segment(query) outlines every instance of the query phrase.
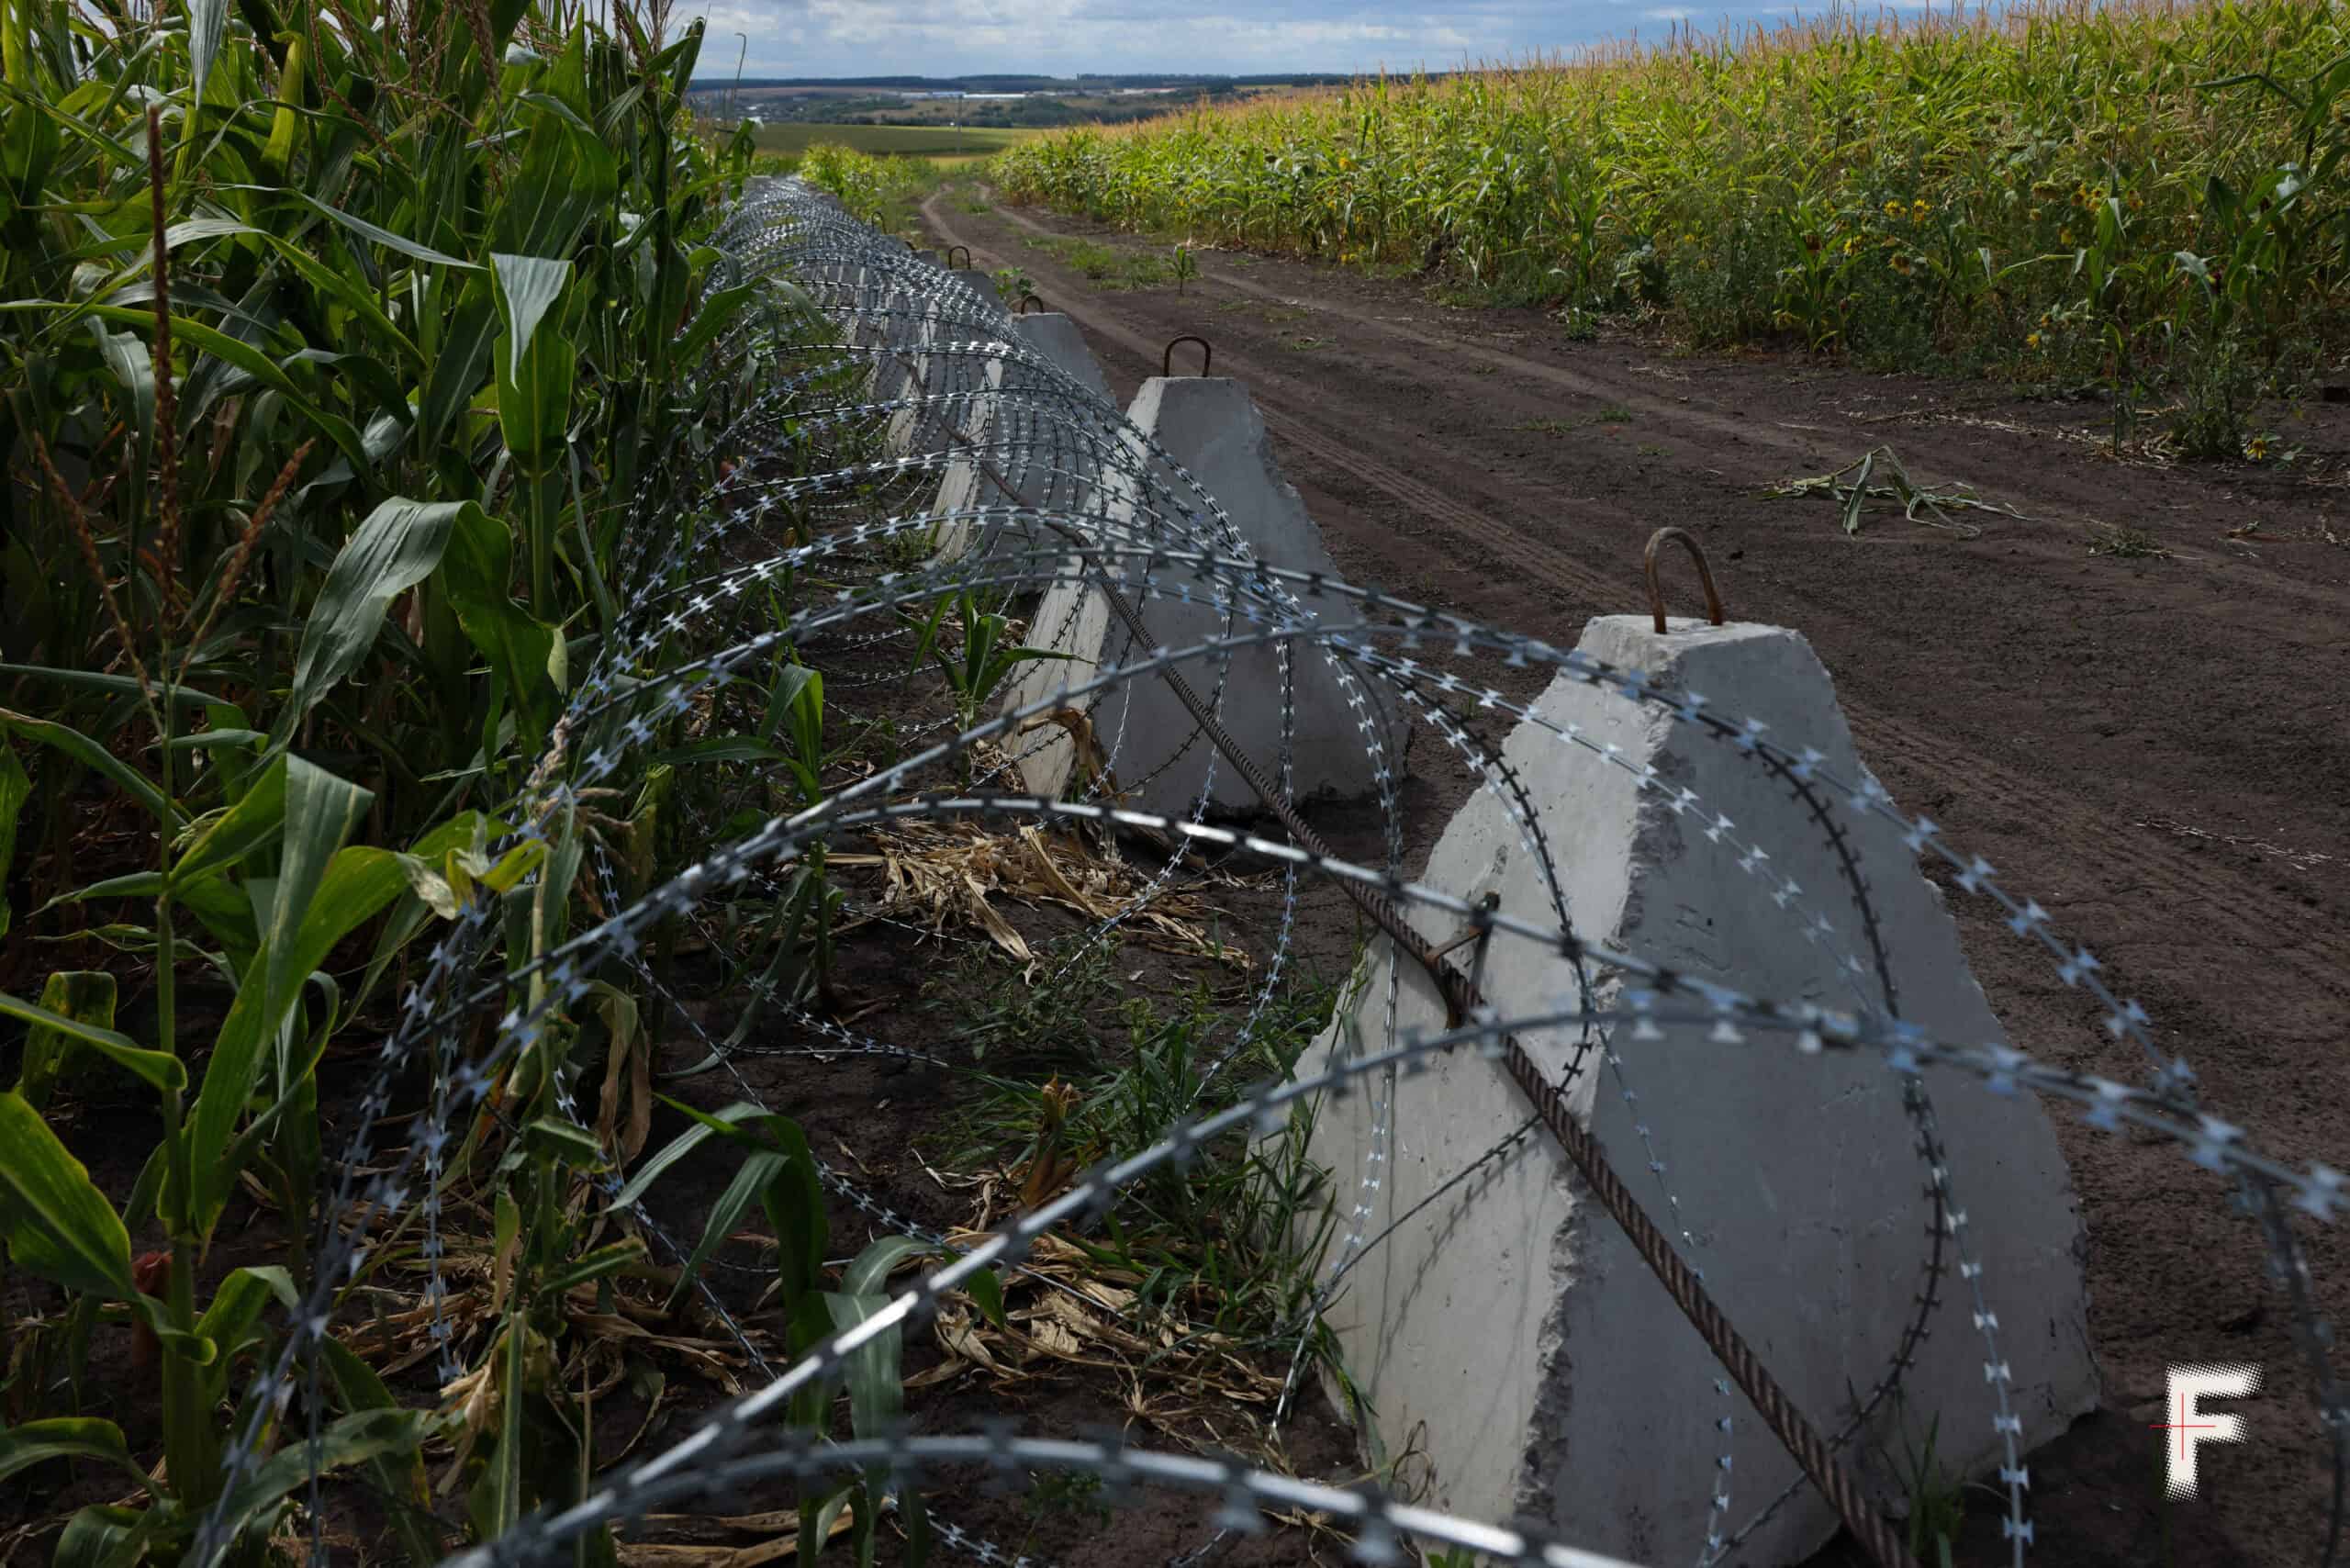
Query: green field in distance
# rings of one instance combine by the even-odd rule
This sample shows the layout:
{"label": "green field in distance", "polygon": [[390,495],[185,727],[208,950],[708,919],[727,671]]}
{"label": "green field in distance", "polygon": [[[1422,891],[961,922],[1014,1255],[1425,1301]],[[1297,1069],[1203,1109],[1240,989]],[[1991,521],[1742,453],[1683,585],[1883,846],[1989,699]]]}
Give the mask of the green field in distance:
{"label": "green field in distance", "polygon": [[1019,129],[979,128],[951,129],[945,126],[842,125],[788,122],[763,126],[754,133],[758,151],[796,156],[818,141],[838,143],[875,156],[903,156],[945,159],[991,154],[1035,133]]}

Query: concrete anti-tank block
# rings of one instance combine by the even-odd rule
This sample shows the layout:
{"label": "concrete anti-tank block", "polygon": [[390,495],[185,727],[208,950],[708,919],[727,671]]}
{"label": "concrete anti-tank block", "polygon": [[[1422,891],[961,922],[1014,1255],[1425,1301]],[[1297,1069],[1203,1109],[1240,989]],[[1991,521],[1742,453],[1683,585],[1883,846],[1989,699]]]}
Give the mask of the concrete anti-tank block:
{"label": "concrete anti-tank block", "polygon": [[[943,517],[980,508],[1024,507],[1081,514],[1098,510],[1102,504],[1102,437],[1078,407],[1062,405],[1052,395],[1061,388],[1050,371],[1011,356],[993,364],[983,392],[1002,390],[1011,397],[979,397],[961,430],[970,447],[983,454],[986,465],[958,454],[942,477],[934,510]],[[1036,313],[1011,318],[1012,335],[1104,404],[1111,400],[1106,382],[1072,321],[1065,315]],[[1007,521],[991,519],[984,525],[967,518],[943,525],[936,557],[948,561],[992,549]],[[1034,532],[1023,522],[1020,536],[1025,541]]]}
{"label": "concrete anti-tank block", "polygon": [[1112,395],[1104,375],[1073,319],[1064,313],[1041,311],[1013,316],[1011,326],[1016,337],[1104,401],[1111,401]]}
{"label": "concrete anti-tank block", "polygon": [[[1743,1397],[1716,1391],[1722,1370],[1563,1157],[1539,1129],[1511,1158],[1435,1202],[1353,1263],[1329,1320],[1371,1412],[1366,1448],[1395,1456],[1416,1432],[1434,1471],[1431,1502],[1472,1518],[1528,1518],[1582,1547],[1650,1562],[1695,1557],[1709,1528],[1728,1534],[1797,1473]],[[1633,1193],[1818,1431],[1833,1432],[1888,1368],[1924,1280],[1931,1210],[1899,1079],[1876,1053],[1801,1055],[1787,1037],[1757,1031],[1726,1044],[1695,1024],[1639,1033],[1555,1028],[1518,1036],[1554,1082],[1575,1065],[1569,1099]],[[1686,974],[1769,998],[1851,1011],[1885,1006],[1878,969],[1836,854],[1790,789],[1739,749],[1662,711],[1561,673],[1535,711],[1601,753],[1523,722],[1503,749],[1540,817],[1573,930]],[[1922,1079],[1947,1154],[1953,1202],[1991,1316],[2025,1445],[2045,1440],[2095,1404],[2098,1385],[2085,1329],[2084,1231],[2050,1121],[2036,1099],[1997,1096],[1973,1078],[1932,1070]],[[1498,1062],[1464,1048],[1395,1083],[1392,1106],[1375,1080],[1320,1110],[1312,1153],[1332,1171],[1338,1233],[1375,1238],[1526,1119],[1529,1109]],[[1710,712],[1763,721],[1780,744],[1816,746],[1844,780],[1866,778],[1826,673],[1800,634],[1768,626],[1679,623],[1659,637],[1644,616],[1591,622],[1581,651],[1705,700]],[[1867,881],[1899,1017],[1943,1041],[2004,1044],[2002,1029],[1964,960],[1953,922],[1890,823],[1852,813],[1831,801]],[[1941,1462],[1981,1476],[2001,1459],[1985,1340],[1948,1234],[1938,1306],[1905,1384],[1902,1432],[1882,1406],[1873,1434],[1846,1450],[1863,1460],[1934,1434]],[[1471,902],[1497,891],[1503,911],[1556,924],[1549,884],[1508,812],[1481,790],[1435,846],[1424,880]],[[1503,934],[1490,940],[1483,989],[1505,1016],[1577,1007],[1574,970],[1554,952]],[[1800,1561],[1835,1532],[1836,1516],[1808,1489],[1753,1535],[1733,1561],[1758,1568]],[[1389,959],[1377,957],[1354,1004],[1307,1054],[1300,1072],[1319,1071],[1331,1050],[1379,1049]],[[1416,962],[1404,960],[1399,1027],[1440,1032],[1445,1011]],[[1458,919],[1421,909],[1415,924],[1438,944],[1457,935]],[[1618,982],[1594,976],[1600,1008],[1623,993]],[[1727,1472],[1719,1419],[1732,1418]]]}
{"label": "concrete anti-tank block", "polygon": [[[1147,379],[1127,414],[1139,435],[1154,438],[1223,508],[1255,557],[1268,566],[1335,575],[1335,568],[1295,489],[1282,478],[1261,418],[1240,383],[1227,378]],[[1180,649],[1225,633],[1225,617],[1208,606],[1148,596],[1138,603],[1152,645],[1141,647],[1089,578],[1049,588],[1032,618],[1029,642],[1075,655],[1073,663],[1030,663],[1007,702],[1016,707],[1091,678],[1100,666],[1133,664],[1158,646]],[[1206,782],[1214,749],[1163,676],[1153,672],[1089,699],[1093,733],[1134,807],[1170,814],[1186,813]],[[1291,792],[1294,799],[1360,796],[1373,789],[1372,765],[1359,717],[1319,647],[1292,639]],[[1270,779],[1280,779],[1283,684],[1278,650],[1262,644],[1180,666],[1184,679]],[[1030,789],[1058,794],[1077,764],[1064,734],[1045,729],[1014,749]],[[1261,807],[1256,793],[1228,762],[1214,763],[1213,803],[1221,811],[1248,812]],[[1113,523],[1147,521],[1130,478],[1104,465],[1104,514]],[[1196,494],[1128,435],[1134,471],[1148,465],[1159,481],[1196,506]],[[1193,545],[1160,525],[1158,535],[1172,546],[1231,553],[1221,542]],[[1183,568],[1168,568],[1165,580],[1201,591],[1201,580]],[[1243,635],[1264,628],[1236,612],[1230,632]],[[1151,510],[1170,510],[1169,492],[1161,492]],[[1223,676],[1220,710],[1214,700],[1220,672]]]}
{"label": "concrete anti-tank block", "polygon": [[969,267],[951,269],[950,274],[955,280],[967,286],[975,291],[988,306],[1000,309],[1004,306],[995,279],[990,274]]}
{"label": "concrete anti-tank block", "polygon": [[912,350],[896,357],[904,370],[893,397],[902,403],[892,414],[883,440],[889,453],[898,456],[919,456],[946,451],[956,444],[949,432],[971,418],[973,398],[981,393],[1001,364],[1003,338],[967,318],[930,318],[921,320]]}

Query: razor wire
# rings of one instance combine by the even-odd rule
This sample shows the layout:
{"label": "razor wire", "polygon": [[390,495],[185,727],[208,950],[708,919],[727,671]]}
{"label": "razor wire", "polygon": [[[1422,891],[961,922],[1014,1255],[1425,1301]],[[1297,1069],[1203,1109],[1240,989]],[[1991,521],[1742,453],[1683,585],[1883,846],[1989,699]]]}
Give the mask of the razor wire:
{"label": "razor wire", "polygon": [[[1016,1462],[1222,1495],[1216,1531],[1251,1529],[1266,1507],[1313,1506],[1350,1526],[1360,1561],[1392,1561],[1403,1536],[1516,1562],[1598,1563],[1568,1544],[1231,1463],[1064,1439],[904,1435],[833,1444],[758,1425],[874,1338],[920,1320],[983,1269],[1014,1263],[1057,1224],[1106,1212],[1124,1187],[1238,1131],[1266,1137],[1322,1097],[1376,1096],[1366,1159],[1383,1160],[1395,1098],[1439,1058],[1466,1048],[1496,1059],[1516,1033],[1572,1026],[1600,1058],[1628,1110],[1639,1098],[1617,1045],[1687,1025],[1727,1048],[1758,1034],[1792,1040],[1791,1071],[1825,1053],[1874,1055],[1895,1076],[1926,1167],[1935,1239],[1919,1304],[1886,1372],[1835,1441],[1848,1441],[1897,1385],[1936,1307],[1946,1238],[1981,1332],[2013,1562],[2031,1540],[2020,1432],[1976,1256],[1922,1080],[1930,1071],[2076,1103],[2098,1130],[2137,1126],[2235,1180],[2281,1283],[2333,1448],[2337,1518],[2349,1413],[2286,1204],[2327,1221],[2344,1200],[2341,1172],[2284,1161],[2198,1105],[2191,1069],[2155,1047],[2144,1010],[2111,991],[2097,959],[1925,818],[1905,817],[1873,778],[1840,778],[1818,750],[1780,744],[1762,724],[1583,655],[1254,555],[1242,530],[1165,450],[1029,345],[983,289],[893,248],[800,184],[756,189],[727,223],[707,286],[772,280],[778,308],[752,330],[778,371],[716,435],[730,460],[714,484],[664,470],[644,483],[614,583],[624,610],[569,700],[547,753],[509,810],[528,844],[653,743],[655,731],[744,683],[759,660],[818,651],[854,661],[902,641],[911,616],[957,595],[1066,595],[1047,645],[1069,643],[1089,591],[1127,592],[1191,634],[1171,647],[1115,629],[1086,654],[1091,674],[1019,691],[996,712],[938,741],[693,860],[628,905],[599,845],[600,920],[536,958],[488,968],[496,946],[486,904],[468,905],[409,991],[362,1100],[308,1291],[227,1460],[230,1481],[247,1473],[303,1382],[317,1480],[317,1365],[340,1292],[367,1266],[366,1227],[420,1202],[437,1315],[443,1149],[605,963],[651,982],[643,943],[654,925],[766,880],[841,835],[918,822],[1002,822],[1149,834],[1167,857],[1088,942],[1159,900],[1193,850],[1248,857],[1279,871],[1284,894],[1270,954],[1218,1069],[1262,1029],[1292,946],[1302,886],[1348,883],[1466,925],[1481,974],[1490,942],[1528,942],[1573,969],[1577,995],[1520,998],[1434,1033],[1399,1026],[1403,954],[1391,937],[1372,948],[1388,969],[1381,1038],[1165,1129],[1156,1143],[1020,1213],[779,1372],[751,1351],[767,1382],[578,1501],[453,1559],[467,1565],[534,1562],[588,1530],[763,1478]],[[1574,766],[1611,767],[1718,845],[1820,945],[1854,1006],[1752,997],[1574,933],[1544,826],[1513,766],[1474,734],[1470,711],[1511,721]],[[2106,1030],[2148,1055],[2145,1088],[2045,1065],[2010,1045],[1940,1040],[1903,1020],[1847,823],[1889,822],[1912,855],[1939,861],[2100,1008]],[[1134,692],[1190,665],[1213,674],[1208,713],[1221,713],[1236,658],[1270,653],[1281,676],[1274,777],[1292,786],[1299,667],[1326,671],[1350,707],[1378,797],[1385,865],[1372,868],[1212,821],[1217,753],[1201,724],[1177,738],[1128,732]],[[1684,788],[1456,668],[1477,657],[1563,676],[1722,742],[1785,787],[1843,866],[1865,963],[1811,894],[1774,870],[1761,842]],[[1547,884],[1556,920],[1510,913],[1405,880],[1402,814],[1376,693],[1437,733],[1502,809]],[[1101,763],[1072,771],[1068,800],[1017,788],[1069,731],[1013,752],[1023,725],[1068,709],[1088,719]],[[359,1186],[398,1071],[413,1058],[429,1065],[431,1090],[397,1161]],[[787,1050],[928,1056],[860,1036],[767,988],[760,999],[814,1044]],[[1360,1200],[1300,1326],[1300,1347],[1351,1269],[1410,1215],[1371,1236]],[[1125,805],[1196,746],[1208,755],[1174,810]],[[931,785],[983,743],[1002,747],[1001,790]],[[1660,1147],[1673,1131],[1636,1120],[1636,1137],[1684,1245],[1690,1238]],[[1802,1485],[1800,1480],[1735,1533],[1722,1535],[1723,1491],[1701,1525],[1700,1563],[1718,1560]],[[1439,1182],[1425,1202],[1458,1189],[1521,1142],[1524,1127]],[[840,1195],[881,1223],[944,1247],[838,1176]],[[209,1564],[226,1544],[228,1486],[194,1559]],[[982,1562],[1009,1556],[949,1523],[941,1542]],[[495,1014],[490,1042],[466,1058],[460,1031]],[[1280,1408],[1290,1406],[1303,1355],[1293,1351]],[[1141,753],[1142,766],[1117,790],[1118,761]],[[702,1036],[731,1073],[733,1050]],[[1114,701],[1115,727],[1090,723]]]}

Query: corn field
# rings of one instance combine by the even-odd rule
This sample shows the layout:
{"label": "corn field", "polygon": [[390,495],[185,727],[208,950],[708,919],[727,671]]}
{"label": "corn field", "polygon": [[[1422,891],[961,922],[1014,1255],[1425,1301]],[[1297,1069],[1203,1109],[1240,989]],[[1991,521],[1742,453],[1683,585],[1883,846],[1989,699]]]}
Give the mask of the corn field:
{"label": "corn field", "polygon": [[1887,364],[1985,369],[2041,384],[2098,383],[2132,400],[2172,385],[2188,395],[2202,445],[2225,444],[2238,403],[2263,386],[2291,383],[2339,333],[2346,243],[2342,156],[2350,140],[2350,48],[2339,3],[2258,0],[2207,4],[2052,2],[1904,22],[1839,19],[1572,61],[1538,61],[1437,81],[1387,80],[1116,129],[1068,130],[1007,151],[990,167],[1006,193],[1136,229],[1362,266],[1429,271],[1572,311],[1660,310],[1696,342],[1785,342]]}

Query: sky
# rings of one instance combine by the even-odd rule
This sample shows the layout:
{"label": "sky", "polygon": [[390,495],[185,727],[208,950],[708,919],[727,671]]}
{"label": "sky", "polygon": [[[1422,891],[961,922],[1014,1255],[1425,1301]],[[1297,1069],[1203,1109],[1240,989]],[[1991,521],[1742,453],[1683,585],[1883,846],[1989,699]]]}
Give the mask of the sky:
{"label": "sky", "polygon": [[[1788,0],[1425,0],[1411,6],[1369,6],[1348,0],[730,0],[697,6],[681,0],[676,18],[698,9],[710,22],[698,77],[730,76],[747,39],[746,76],[845,76],[1169,72],[1231,74],[1435,69],[1633,37],[1660,39],[1674,21],[1687,20],[1707,32],[1726,19],[1736,27],[1785,20],[1795,11]],[[1895,0],[1900,9],[1915,10],[1920,0]]]}

